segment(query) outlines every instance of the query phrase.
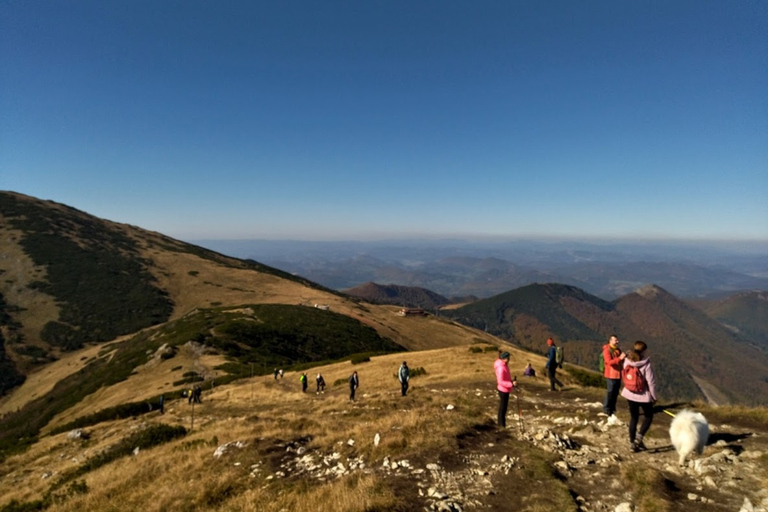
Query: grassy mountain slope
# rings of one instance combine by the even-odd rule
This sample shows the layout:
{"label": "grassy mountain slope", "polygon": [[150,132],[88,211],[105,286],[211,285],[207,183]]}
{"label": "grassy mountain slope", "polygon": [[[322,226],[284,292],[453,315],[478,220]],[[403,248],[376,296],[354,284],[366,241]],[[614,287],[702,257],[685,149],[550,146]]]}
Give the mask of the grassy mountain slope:
{"label": "grassy mountain slope", "polygon": [[768,291],[751,291],[735,294],[720,300],[704,301],[697,301],[692,303],[703,310],[711,317],[717,320],[729,329],[760,346],[765,350],[768,350]]}
{"label": "grassy mountain slope", "polygon": [[648,286],[617,300],[617,309],[642,329],[644,338],[665,363],[675,367],[666,369],[665,376],[672,385],[685,388],[681,373],[695,377],[702,392],[715,403],[768,403],[768,356],[742,340],[702,312],[690,306],[659,287]]}
{"label": "grassy mountain slope", "polygon": [[685,399],[706,398],[715,403],[768,403],[768,356],[744,342],[700,311],[691,307],[658,287],[649,286],[609,303],[573,287],[556,284],[528,286],[445,313],[460,322],[479,328],[535,351],[545,351],[544,340],[553,337],[565,346],[568,361],[597,369],[599,350],[610,334],[617,333],[627,349],[636,340],[642,340],[649,344],[660,379],[661,392],[666,396]]}
{"label": "grassy mountain slope", "polygon": [[427,289],[416,287],[402,286],[393,284],[387,285],[381,285],[373,282],[369,282],[343,291],[344,293],[361,299],[374,304],[389,304],[433,310],[449,303],[448,299]]}
{"label": "grassy mountain slope", "polygon": [[[496,353],[473,346],[408,353],[410,368],[423,368],[426,373],[412,378],[409,395],[401,398],[395,374],[403,356],[398,354],[375,357],[363,364],[335,363],[316,368],[330,385],[323,394],[300,392],[297,372],[289,372],[282,381],[260,376],[204,391],[202,403],[192,407],[186,400],[168,399],[163,416],[157,410],[140,416],[99,422],[85,428],[86,439],[68,439],[64,432],[43,437],[23,453],[8,458],[0,468],[0,511],[45,510],[53,512],[138,510],[308,512],[321,508],[327,512],[434,510],[454,502],[466,510],[541,512],[545,511],[614,510],[622,503],[630,503],[633,510],[714,512],[739,509],[746,498],[758,505],[768,474],[765,409],[700,409],[717,430],[701,461],[701,470],[672,468],[677,458],[666,435],[671,418],[659,413],[645,439],[650,451],[632,455],[625,445],[626,425],[610,427],[598,415],[603,389],[581,388],[564,374],[566,387],[562,393],[547,393],[545,378],[525,379],[510,408],[507,430],[493,426],[498,401],[492,368]],[[182,437],[154,435],[157,446],[119,452],[141,433],[153,434],[161,428],[187,431]],[[356,403],[348,401],[346,379],[353,370],[359,370],[361,385]],[[512,352],[512,368],[519,368],[529,356],[538,367],[543,359],[503,345]],[[624,401],[617,415],[625,422],[628,418]],[[152,368],[152,373],[165,374],[162,363]],[[213,454],[224,444],[231,443],[220,457]],[[131,387],[128,380],[111,387]],[[704,484],[706,476],[716,485]]]}
{"label": "grassy mountain slope", "polygon": [[[253,261],[234,259],[142,229],[99,219],[70,207],[9,192],[0,192],[0,291],[5,301],[4,311],[14,329],[4,328],[6,363],[21,375],[27,375],[62,355],[87,343],[109,340],[169,320],[178,318],[195,308],[208,308],[220,305],[272,303],[289,304],[329,304],[332,310],[357,318],[404,346],[423,346],[432,342],[410,334],[412,322],[399,326],[389,321],[394,311],[377,306],[364,307],[349,298],[303,279]],[[458,342],[447,332],[444,338],[447,345]],[[0,394],[17,381],[9,380]],[[438,333],[446,326],[437,325]]]}
{"label": "grassy mountain slope", "polygon": [[[302,306],[274,305],[263,304],[195,311],[179,319],[105,347],[78,371],[59,380],[51,390],[23,406],[20,411],[0,420],[0,451],[13,449],[18,438],[32,439],[58,415],[70,419],[106,406],[108,395],[116,393],[110,387],[128,380],[122,391],[130,390],[129,395],[120,394],[122,400],[129,402],[146,399],[165,393],[176,393],[198,380],[225,382],[246,376],[271,372],[274,367],[291,367],[297,364],[339,359],[356,353],[401,351],[402,347],[382,337],[373,329],[345,315]],[[181,348],[199,352],[191,358],[198,359],[207,354],[216,354],[224,358],[213,369],[196,361],[187,371],[192,379],[183,379],[183,373],[170,376],[164,374],[164,382],[147,389],[145,366],[155,367],[164,361],[167,368]]]}

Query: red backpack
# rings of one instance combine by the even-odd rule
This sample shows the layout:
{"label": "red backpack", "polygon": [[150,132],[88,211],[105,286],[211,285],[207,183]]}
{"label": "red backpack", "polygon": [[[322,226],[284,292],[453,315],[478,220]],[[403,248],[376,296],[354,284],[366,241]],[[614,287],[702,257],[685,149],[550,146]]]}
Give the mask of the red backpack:
{"label": "red backpack", "polygon": [[638,367],[626,364],[625,364],[622,370],[622,381],[624,388],[634,393],[642,393],[645,391],[646,385],[645,379],[640,371]]}

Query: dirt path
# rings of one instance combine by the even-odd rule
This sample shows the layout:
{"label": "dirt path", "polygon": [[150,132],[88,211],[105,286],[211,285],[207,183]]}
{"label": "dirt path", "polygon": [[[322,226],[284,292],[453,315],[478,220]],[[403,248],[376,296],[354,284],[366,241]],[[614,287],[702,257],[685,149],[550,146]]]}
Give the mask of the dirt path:
{"label": "dirt path", "polygon": [[[637,510],[693,511],[768,511],[768,498],[766,462],[768,458],[768,426],[712,424],[710,439],[704,454],[682,468],[677,466],[677,455],[670,443],[667,432],[672,418],[659,411],[646,438],[647,452],[630,452],[627,429],[628,411],[619,410],[619,424],[609,425],[595,391],[570,387],[554,394],[541,385],[527,385],[511,402],[507,429],[500,429],[489,419],[476,425],[460,436],[458,451],[434,454],[432,461],[420,460],[413,467],[426,467],[427,471],[388,471],[399,493],[428,510],[568,510],[591,511]],[[482,388],[460,392],[467,400],[482,400],[490,418],[495,416],[497,398],[493,389]],[[456,393],[455,387],[435,391]],[[522,416],[517,413],[518,399]]]}

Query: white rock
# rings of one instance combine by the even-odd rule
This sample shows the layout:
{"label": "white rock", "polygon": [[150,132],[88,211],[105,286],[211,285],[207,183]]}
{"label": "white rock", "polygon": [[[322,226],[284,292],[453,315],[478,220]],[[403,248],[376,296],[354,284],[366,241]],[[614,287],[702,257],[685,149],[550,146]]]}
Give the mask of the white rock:
{"label": "white rock", "polygon": [[633,508],[630,502],[624,502],[617,506],[614,510],[614,512],[633,512]]}
{"label": "white rock", "polygon": [[745,497],[742,505],[740,509],[739,508],[739,512],[755,512],[753,505],[749,499]]}
{"label": "white rock", "polygon": [[688,493],[687,495],[687,499],[691,501],[697,501],[699,500],[699,496],[697,494],[693,493]]}
{"label": "white rock", "polygon": [[137,447],[133,450],[133,455],[136,456],[140,453],[140,449],[141,448]]}
{"label": "white rock", "polygon": [[381,437],[379,433],[376,433],[375,437],[374,435],[374,446],[378,447],[380,443],[381,439]]}
{"label": "white rock", "polygon": [[438,471],[440,470],[440,466],[438,464],[432,463],[430,463],[426,465],[426,469],[430,470],[431,471]]}
{"label": "white rock", "polygon": [[449,411],[454,409],[455,407],[454,405],[450,404],[446,406],[446,410],[450,410]]}
{"label": "white rock", "polygon": [[74,429],[67,434],[67,439],[74,440],[79,439],[83,439],[85,436],[83,429]]}
{"label": "white rock", "polygon": [[350,439],[347,441],[347,445],[352,446],[354,446],[355,442],[353,439]]}

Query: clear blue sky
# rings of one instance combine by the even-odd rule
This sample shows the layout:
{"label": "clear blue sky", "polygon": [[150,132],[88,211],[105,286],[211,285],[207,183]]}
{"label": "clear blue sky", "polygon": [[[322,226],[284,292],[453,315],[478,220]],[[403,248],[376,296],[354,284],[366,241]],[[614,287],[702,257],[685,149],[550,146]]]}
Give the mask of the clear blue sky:
{"label": "clear blue sky", "polygon": [[416,1],[328,1],[4,0],[0,5],[0,188],[62,202],[107,219],[138,225],[184,239],[225,238],[355,239],[412,235],[505,235],[768,239],[768,1]]}

